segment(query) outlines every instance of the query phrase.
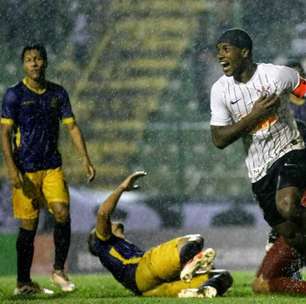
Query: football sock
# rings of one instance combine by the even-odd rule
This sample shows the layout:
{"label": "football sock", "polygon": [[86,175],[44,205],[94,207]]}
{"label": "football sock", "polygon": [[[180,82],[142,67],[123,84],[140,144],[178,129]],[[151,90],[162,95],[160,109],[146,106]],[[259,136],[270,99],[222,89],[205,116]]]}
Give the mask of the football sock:
{"label": "football sock", "polygon": [[30,274],[32,263],[34,251],[34,240],[36,232],[36,230],[32,231],[21,228],[20,227],[16,243],[17,257],[17,282],[22,283],[27,283],[31,281]]}
{"label": "football sock", "polygon": [[220,271],[220,273],[218,273],[214,274],[211,278],[199,287],[199,291],[205,287],[209,286],[214,287],[217,291],[217,295],[222,295],[231,287],[233,283],[233,279],[231,275],[228,271]]}
{"label": "football sock", "polygon": [[71,231],[71,225],[70,218],[64,223],[55,222],[54,229],[54,234],[55,254],[55,258],[54,269],[57,270],[62,270],[64,269],[64,265],[67,258],[70,245]]}
{"label": "football sock", "polygon": [[181,265],[184,265],[190,260],[198,253],[203,249],[204,239],[201,237],[200,237],[195,240],[191,241],[187,241],[186,244],[184,244],[180,250],[180,259]]}

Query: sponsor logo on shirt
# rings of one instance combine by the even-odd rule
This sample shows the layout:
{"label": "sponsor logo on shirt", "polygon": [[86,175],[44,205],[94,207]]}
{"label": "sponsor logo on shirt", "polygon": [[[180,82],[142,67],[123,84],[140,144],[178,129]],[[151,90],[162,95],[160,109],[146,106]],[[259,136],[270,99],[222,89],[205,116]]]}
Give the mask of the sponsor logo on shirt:
{"label": "sponsor logo on shirt", "polygon": [[35,104],[35,101],[31,100],[25,100],[27,101],[23,101],[21,104],[21,106],[29,106]]}
{"label": "sponsor logo on shirt", "polygon": [[241,101],[241,98],[239,98],[235,100],[231,100],[230,103],[233,104],[237,103],[240,99]]}

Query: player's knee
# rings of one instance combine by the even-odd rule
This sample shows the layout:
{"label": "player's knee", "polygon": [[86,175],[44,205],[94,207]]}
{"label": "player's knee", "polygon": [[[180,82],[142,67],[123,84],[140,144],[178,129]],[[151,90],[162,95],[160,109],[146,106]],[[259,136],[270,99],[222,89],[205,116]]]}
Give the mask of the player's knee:
{"label": "player's knee", "polygon": [[183,238],[183,242],[180,247],[179,252],[181,264],[183,265],[186,263],[202,250],[204,243],[204,239],[201,235],[197,234],[193,235],[189,235]]}
{"label": "player's knee", "polygon": [[252,284],[252,289],[254,293],[269,293],[269,288],[268,281],[262,278],[264,277],[260,276],[258,277],[256,277]]}
{"label": "player's knee", "polygon": [[38,223],[38,219],[32,219],[30,220],[20,220],[20,228],[30,231],[36,231]]}
{"label": "player's knee", "polygon": [[181,244],[184,245],[188,243],[193,243],[198,244],[198,245],[203,247],[204,245],[204,238],[199,234],[189,234],[191,235],[186,235],[181,238]]}
{"label": "player's knee", "polygon": [[293,219],[299,216],[299,213],[296,206],[296,199],[294,196],[290,195],[286,195],[281,198],[282,199],[277,200],[277,201],[276,205],[279,212],[284,218],[288,220]]}
{"label": "player's knee", "polygon": [[56,222],[61,223],[66,223],[69,219],[69,210],[66,206],[62,205],[52,209],[53,210],[53,214]]}

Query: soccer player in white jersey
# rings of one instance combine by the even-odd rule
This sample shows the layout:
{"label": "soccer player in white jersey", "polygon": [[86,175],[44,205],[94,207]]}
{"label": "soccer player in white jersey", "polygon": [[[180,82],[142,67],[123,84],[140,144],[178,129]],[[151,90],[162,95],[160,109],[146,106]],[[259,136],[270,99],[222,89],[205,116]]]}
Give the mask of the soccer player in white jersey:
{"label": "soccer player in white jersey", "polygon": [[217,57],[223,70],[224,75],[213,84],[211,91],[211,130],[213,142],[218,148],[222,149],[242,137],[246,154],[246,164],[253,191],[258,202],[263,211],[264,217],[271,227],[275,228],[278,233],[284,237],[288,244],[293,246],[305,255],[306,249],[305,243],[306,221],[306,209],[301,204],[301,198],[306,186],[306,152],[304,143],[292,114],[289,110],[287,94],[292,93],[300,97],[304,96],[306,92],[305,82],[294,69],[284,66],[254,62],[252,56],[252,40],[246,32],[240,29],[230,29],[222,34],[217,43]]}

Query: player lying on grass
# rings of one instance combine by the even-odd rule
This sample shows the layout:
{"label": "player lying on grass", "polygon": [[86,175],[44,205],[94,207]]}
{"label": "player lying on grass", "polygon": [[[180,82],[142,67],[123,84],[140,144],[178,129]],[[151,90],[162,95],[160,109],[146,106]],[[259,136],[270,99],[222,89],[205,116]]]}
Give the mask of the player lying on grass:
{"label": "player lying on grass", "polygon": [[130,290],[136,295],[166,297],[213,297],[217,295],[222,295],[231,287],[233,280],[229,272],[224,270],[211,270],[215,256],[215,252],[211,247],[203,251],[204,238],[197,234],[188,235],[177,238],[161,244],[146,251],[141,250],[135,245],[125,239],[123,223],[111,222],[111,216],[115,209],[123,192],[137,189],[139,187],[135,183],[137,179],[146,175],[145,171],[140,171],[132,174],[125,179],[110,195],[100,206],[97,215],[96,227],[91,232],[88,239],[89,249],[91,253],[99,258],[101,262],[123,286]]}
{"label": "player lying on grass", "polygon": [[257,293],[283,293],[306,294],[306,281],[293,278],[293,274],[299,270],[301,264],[300,261],[300,254],[293,248],[287,245],[283,237],[278,237],[272,246],[267,252],[257,273],[254,281],[252,285],[253,291]]}

